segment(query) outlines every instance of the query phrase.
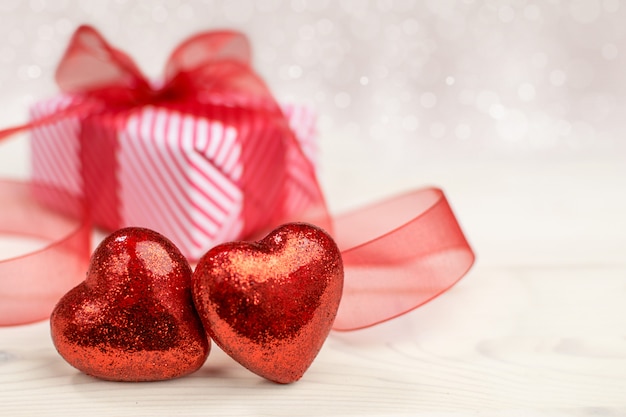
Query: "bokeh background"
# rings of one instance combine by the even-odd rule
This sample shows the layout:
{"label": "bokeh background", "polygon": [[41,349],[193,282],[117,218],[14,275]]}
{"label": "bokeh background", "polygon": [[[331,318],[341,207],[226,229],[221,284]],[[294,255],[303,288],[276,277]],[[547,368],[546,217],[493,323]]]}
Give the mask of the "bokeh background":
{"label": "bokeh background", "polygon": [[[0,5],[0,127],[26,121],[28,106],[35,100],[55,94],[53,71],[74,29],[83,22],[96,26],[111,43],[129,52],[148,75],[157,79],[170,52],[180,41],[198,31],[221,28],[240,29],[252,39],[255,66],[280,100],[310,104],[319,114],[320,178],[332,211],[340,211],[428,184],[443,187],[484,264],[589,264],[622,262],[626,246],[626,137],[626,2],[615,0],[543,1],[521,0],[258,0],[254,1],[182,0],[1,0]],[[28,143],[24,134],[0,144],[0,176],[28,177]]]}

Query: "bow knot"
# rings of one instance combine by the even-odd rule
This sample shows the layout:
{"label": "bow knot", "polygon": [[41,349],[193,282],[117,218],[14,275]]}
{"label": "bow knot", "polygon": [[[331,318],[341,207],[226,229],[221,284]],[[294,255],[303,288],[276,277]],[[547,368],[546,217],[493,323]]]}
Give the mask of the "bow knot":
{"label": "bow knot", "polygon": [[57,68],[55,79],[61,90],[67,93],[85,95],[102,101],[109,107],[131,107],[149,104],[193,101],[206,102],[208,97],[237,95],[242,94],[260,96],[264,98],[271,97],[268,90],[260,78],[254,74],[250,66],[250,47],[246,37],[241,33],[230,31],[219,31],[205,32],[192,37],[177,47],[170,56],[166,64],[164,82],[161,87],[155,88],[128,55],[108,44],[96,30],[89,26],[81,26],[74,33],[68,47]]}

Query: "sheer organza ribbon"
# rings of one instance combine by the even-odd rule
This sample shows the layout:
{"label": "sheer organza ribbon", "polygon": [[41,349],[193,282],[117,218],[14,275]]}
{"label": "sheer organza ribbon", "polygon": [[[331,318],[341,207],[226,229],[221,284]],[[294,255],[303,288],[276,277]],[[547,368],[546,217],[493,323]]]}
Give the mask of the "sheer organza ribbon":
{"label": "sheer organza ribbon", "polygon": [[[48,317],[59,298],[66,292],[84,279],[88,262],[92,225],[82,199],[63,190],[46,185],[10,180],[0,180],[0,236],[3,247],[10,249],[14,256],[0,260],[0,325],[15,325],[37,321]],[[42,193],[53,194],[65,201],[67,211],[74,215],[64,215],[42,204],[35,196]],[[30,252],[17,251],[16,244],[23,248],[31,248]]]}
{"label": "sheer organza ribbon", "polygon": [[[291,220],[310,221],[328,230],[335,238],[342,252],[345,269],[344,294],[334,326],[334,330],[352,330],[367,327],[393,318],[417,307],[445,291],[457,282],[473,265],[474,255],[442,191],[436,188],[418,190],[333,218],[328,212],[321,189],[315,178],[315,168],[307,161],[304,175],[310,176],[315,186],[309,193],[310,204],[307,210],[293,218],[272,218],[266,228]],[[267,85],[250,68],[250,48],[247,38],[240,33],[228,31],[206,32],[192,37],[176,48],[168,60],[162,85],[154,88],[126,54],[110,46],[95,29],[82,25],[75,33],[57,69],[56,80],[62,92],[85,98],[56,113],[20,126],[0,131],[0,139],[20,131],[55,122],[69,116],[90,117],[101,113],[153,104],[184,110],[198,111],[198,104],[217,101],[242,104],[273,116],[283,116]],[[46,272],[58,260],[42,257],[36,260],[37,273],[25,289],[35,293],[40,283],[56,278]],[[3,273],[3,281],[0,301],[4,306],[12,295],[6,288],[23,286],[21,281]],[[292,157],[306,159],[292,134],[290,140]],[[22,321],[32,320],[32,314],[24,314]],[[13,314],[12,324],[21,321]],[[1,317],[0,324],[7,324]]]}

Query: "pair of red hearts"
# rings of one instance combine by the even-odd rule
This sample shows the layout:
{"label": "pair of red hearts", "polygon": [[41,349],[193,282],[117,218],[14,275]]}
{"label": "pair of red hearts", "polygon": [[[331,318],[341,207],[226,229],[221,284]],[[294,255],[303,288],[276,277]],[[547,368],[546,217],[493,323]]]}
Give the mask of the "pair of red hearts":
{"label": "pair of red hearts", "polygon": [[231,357],[256,374],[279,383],[289,383],[300,379],[320,350],[331,328],[340,302],[343,284],[343,267],[339,250],[330,236],[318,227],[301,223],[289,223],[278,228],[257,243],[234,242],[218,245],[204,255],[193,272],[188,262],[172,242],[156,232],[141,228],[123,228],[104,239],[92,256],[85,281],[67,293],[58,303],[51,316],[52,339],[59,353],[71,365],[87,374],[104,379],[122,381],[150,381],[174,378],[194,372],[203,365],[209,353],[211,338]]}

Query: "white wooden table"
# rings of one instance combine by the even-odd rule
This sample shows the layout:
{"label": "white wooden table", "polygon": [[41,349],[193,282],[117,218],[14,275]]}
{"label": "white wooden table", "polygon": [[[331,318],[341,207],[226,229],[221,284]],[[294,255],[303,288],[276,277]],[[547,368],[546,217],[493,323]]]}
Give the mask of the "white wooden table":
{"label": "white wooden table", "polygon": [[[607,176],[585,183],[584,179],[623,169],[618,161],[606,160],[599,169],[591,169],[587,163],[571,163],[541,168],[521,180],[516,176],[524,166],[495,167],[502,174],[487,187],[468,188],[465,180],[454,182],[444,174],[434,180],[450,184],[448,194],[478,254],[477,264],[457,286],[436,300],[403,317],[370,329],[348,333],[332,333],[313,365],[301,381],[286,387],[267,382],[245,370],[215,347],[204,367],[190,377],[158,383],[106,383],[81,374],[65,363],[51,345],[48,322],[0,329],[0,414],[10,416],[44,415],[55,416],[114,415],[317,416],[321,415],[534,416],[626,416],[626,266],[623,255],[626,248],[622,216],[626,200],[617,190],[624,190],[626,176]],[[488,184],[492,169],[476,169],[469,175],[475,184]],[[556,184],[549,181],[550,177],[568,178]],[[549,188],[559,185],[560,191],[549,196]],[[514,177],[518,187],[512,190],[507,185]],[[520,204],[530,198],[537,204]],[[583,186],[569,188],[570,181]],[[592,194],[593,200],[580,198]],[[491,201],[496,207],[484,206]]]}
{"label": "white wooden table", "polygon": [[243,369],[218,350],[214,350],[204,368],[190,377],[159,383],[116,383],[99,381],[81,374],[65,363],[56,353],[50,341],[48,323],[1,329],[0,408],[6,416],[47,415],[79,416],[84,415],[213,415],[217,416],[246,415],[314,416],[325,415],[561,415],[622,415],[626,408],[626,354],[624,301],[625,267],[564,267],[538,268],[530,267],[477,268],[452,292],[403,319],[373,329],[351,334],[333,334],[304,378],[293,385],[281,386],[264,381]]}

